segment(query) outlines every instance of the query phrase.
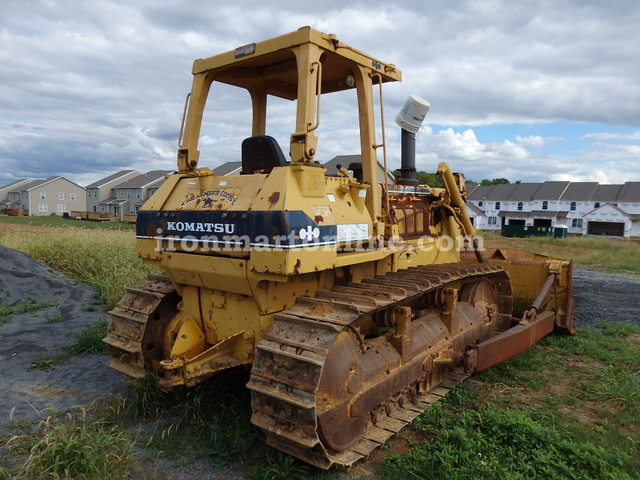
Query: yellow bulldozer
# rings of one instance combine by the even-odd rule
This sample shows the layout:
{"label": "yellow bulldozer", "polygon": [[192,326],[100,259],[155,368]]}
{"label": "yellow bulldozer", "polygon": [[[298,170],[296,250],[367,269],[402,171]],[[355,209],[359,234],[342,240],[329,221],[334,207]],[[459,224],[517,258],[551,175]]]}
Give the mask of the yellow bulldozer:
{"label": "yellow bulldozer", "polygon": [[[445,162],[436,167],[445,188],[417,185],[415,170],[415,137],[429,105],[418,96],[411,96],[396,119],[401,128],[401,176],[395,180],[388,175],[382,85],[402,79],[398,69],[310,27],[193,62],[193,85],[186,102],[178,143],[177,168],[138,213],[136,234],[139,257],[165,271],[130,289],[114,309],[105,342],[110,346],[110,366],[134,378],[156,371],[162,389],[195,385],[229,368],[250,367],[252,422],[265,432],[268,444],[321,468],[350,465],[368,455],[466,377],[517,354],[556,329],[572,333],[572,262],[518,251],[481,249],[467,211],[464,176],[452,172]],[[251,129],[241,143],[241,174],[221,177],[209,168],[200,166],[199,142],[208,92],[217,82],[248,91],[252,110]],[[322,115],[323,99],[337,92],[353,96],[353,144],[359,147],[357,162],[328,171],[316,159],[323,147],[332,152],[331,123]],[[286,156],[267,126],[283,124],[279,108],[268,117],[268,98],[291,100],[293,131]],[[321,143],[316,134],[327,131]]]}

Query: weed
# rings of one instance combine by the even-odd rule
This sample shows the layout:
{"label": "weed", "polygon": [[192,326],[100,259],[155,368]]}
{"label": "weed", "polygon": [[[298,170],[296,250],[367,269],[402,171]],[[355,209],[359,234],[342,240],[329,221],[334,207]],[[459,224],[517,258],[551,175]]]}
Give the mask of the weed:
{"label": "weed", "polygon": [[293,457],[281,452],[274,451],[266,456],[267,464],[252,468],[250,474],[251,478],[263,480],[307,480],[310,476],[310,467]]}
{"label": "weed", "polygon": [[58,306],[56,306],[53,310],[53,311],[44,315],[45,319],[46,319],[47,323],[59,323],[65,320],[64,316],[62,315]]}
{"label": "weed", "polygon": [[127,393],[124,405],[128,415],[136,419],[155,419],[159,417],[165,409],[167,393],[161,390],[158,384],[158,377],[154,372],[150,372],[140,379],[131,379],[127,381],[126,386]]}
{"label": "weed", "polygon": [[14,306],[13,311],[14,314],[30,313],[41,309],[56,305],[56,301],[54,300],[35,301],[33,298],[28,295],[24,297],[25,303],[19,304]]}
{"label": "weed", "polygon": [[24,296],[25,303],[19,304],[13,306],[4,301],[0,304],[0,326],[9,322],[14,315],[29,313],[57,304],[55,300],[35,301],[29,294]]}
{"label": "weed", "polygon": [[28,457],[24,463],[10,472],[14,480],[24,480],[38,478],[49,478],[63,480],[92,480],[96,479],[113,480],[129,477],[134,460],[133,449],[133,441],[124,433],[110,425],[100,421],[91,421],[86,418],[86,412],[82,409],[79,415],[68,415],[64,422],[51,416],[41,423],[39,431],[34,434],[14,437],[9,443],[9,449],[23,449],[25,444],[29,444]]}
{"label": "weed", "polygon": [[73,342],[67,345],[62,348],[64,354],[72,356],[77,355],[104,354],[108,353],[108,347],[102,340],[106,335],[108,324],[108,320],[100,320],[95,322],[88,324],[77,332],[73,332]]}
{"label": "weed", "polygon": [[0,305],[0,325],[3,325],[7,323],[10,319],[13,314],[13,307],[9,305],[6,301],[3,301]]}
{"label": "weed", "polygon": [[29,371],[37,369],[45,371],[49,371],[55,368],[55,361],[52,359],[49,359],[45,360],[35,361],[26,369]]}

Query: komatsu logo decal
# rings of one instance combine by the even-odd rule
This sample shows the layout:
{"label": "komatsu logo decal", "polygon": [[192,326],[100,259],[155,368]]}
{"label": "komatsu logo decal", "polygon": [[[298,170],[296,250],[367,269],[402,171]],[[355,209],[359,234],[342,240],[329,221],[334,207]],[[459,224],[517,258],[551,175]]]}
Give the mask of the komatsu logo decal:
{"label": "komatsu logo decal", "polygon": [[233,234],[235,230],[235,224],[231,223],[220,223],[198,222],[168,221],[165,226],[166,231],[183,232],[197,232],[220,233]]}

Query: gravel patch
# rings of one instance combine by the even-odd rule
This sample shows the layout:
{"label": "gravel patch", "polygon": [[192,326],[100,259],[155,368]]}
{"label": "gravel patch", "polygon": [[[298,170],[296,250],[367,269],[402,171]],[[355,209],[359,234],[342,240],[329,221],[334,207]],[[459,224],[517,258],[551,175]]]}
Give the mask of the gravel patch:
{"label": "gravel patch", "polygon": [[[91,323],[107,316],[100,311],[89,311],[98,297],[93,289],[75,282],[56,271],[22,253],[0,245],[0,305],[18,306],[38,302],[50,302],[50,306],[25,313],[11,315],[0,328],[0,360],[2,367],[0,405],[0,433],[4,432],[7,426],[14,422],[32,422],[47,417],[52,411],[63,411],[71,406],[86,404],[118,387],[122,376],[106,366],[109,357],[96,355],[69,358],[62,363],[55,360],[61,356],[61,348],[73,341],[72,333]],[[49,319],[59,317],[60,321],[53,324]]]}
{"label": "gravel patch", "polygon": [[597,324],[603,322],[617,322],[632,323],[640,325],[640,276],[627,274],[606,273],[578,266],[574,271],[573,279],[574,317],[574,325],[579,328],[593,328]]}

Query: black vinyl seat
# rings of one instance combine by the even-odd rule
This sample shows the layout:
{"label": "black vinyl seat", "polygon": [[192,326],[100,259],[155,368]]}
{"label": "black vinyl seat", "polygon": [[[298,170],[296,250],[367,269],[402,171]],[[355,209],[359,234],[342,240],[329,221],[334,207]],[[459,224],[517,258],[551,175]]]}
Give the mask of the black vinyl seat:
{"label": "black vinyl seat", "polygon": [[273,167],[284,166],[288,163],[277,141],[271,136],[264,135],[249,137],[243,140],[241,149],[242,159],[242,169],[241,174],[252,174],[257,172],[264,173],[270,173]]}

